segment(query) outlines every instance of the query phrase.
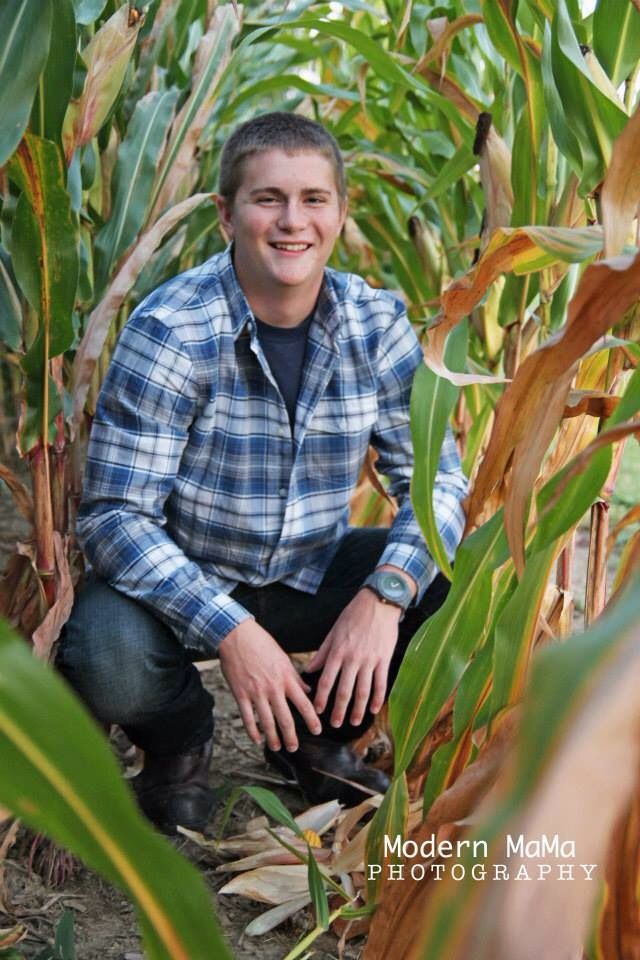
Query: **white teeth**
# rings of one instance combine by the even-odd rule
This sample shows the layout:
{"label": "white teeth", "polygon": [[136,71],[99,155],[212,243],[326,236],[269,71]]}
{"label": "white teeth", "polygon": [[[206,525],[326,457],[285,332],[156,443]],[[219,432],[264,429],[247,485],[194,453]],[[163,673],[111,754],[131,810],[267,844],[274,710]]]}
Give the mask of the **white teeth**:
{"label": "white teeth", "polygon": [[276,249],[280,249],[288,251],[303,251],[307,249],[309,245],[307,244],[295,244],[277,243],[272,244]]}

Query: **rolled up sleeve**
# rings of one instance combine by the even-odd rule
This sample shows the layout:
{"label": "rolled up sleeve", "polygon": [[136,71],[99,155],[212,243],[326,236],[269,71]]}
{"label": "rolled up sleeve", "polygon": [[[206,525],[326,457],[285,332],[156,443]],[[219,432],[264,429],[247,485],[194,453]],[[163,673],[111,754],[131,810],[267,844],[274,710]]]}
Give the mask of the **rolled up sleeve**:
{"label": "rolled up sleeve", "polygon": [[170,328],[154,317],[133,315],[121,334],[99,397],[91,433],[77,529],[79,542],[95,571],[116,589],[137,600],[166,623],[185,646],[212,654],[231,629],[252,616],[182,551],[166,531],[165,503],[172,491],[197,404],[197,386],[187,351]]}

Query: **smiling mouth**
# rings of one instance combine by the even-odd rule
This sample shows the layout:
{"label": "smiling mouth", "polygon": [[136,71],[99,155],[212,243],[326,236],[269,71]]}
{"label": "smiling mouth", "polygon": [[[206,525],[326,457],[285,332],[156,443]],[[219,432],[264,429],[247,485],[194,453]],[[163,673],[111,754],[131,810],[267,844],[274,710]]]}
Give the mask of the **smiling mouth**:
{"label": "smiling mouth", "polygon": [[270,246],[282,252],[295,253],[300,253],[310,249],[311,245],[312,244],[304,243],[271,242]]}

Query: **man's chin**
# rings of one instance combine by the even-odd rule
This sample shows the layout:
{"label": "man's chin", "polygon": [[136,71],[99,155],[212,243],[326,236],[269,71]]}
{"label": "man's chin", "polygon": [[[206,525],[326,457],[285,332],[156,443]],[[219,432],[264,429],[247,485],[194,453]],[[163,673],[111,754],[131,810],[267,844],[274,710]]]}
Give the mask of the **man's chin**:
{"label": "man's chin", "polygon": [[273,274],[273,280],[280,286],[286,288],[310,288],[316,285],[320,281],[322,274],[311,274],[307,271],[298,271],[288,270],[286,271],[278,271]]}

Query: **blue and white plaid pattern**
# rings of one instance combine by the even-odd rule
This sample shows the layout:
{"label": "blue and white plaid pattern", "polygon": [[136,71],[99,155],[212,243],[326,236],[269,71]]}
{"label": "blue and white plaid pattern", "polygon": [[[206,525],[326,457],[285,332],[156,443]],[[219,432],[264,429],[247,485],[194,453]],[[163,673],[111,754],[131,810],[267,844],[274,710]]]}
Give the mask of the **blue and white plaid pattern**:
{"label": "blue and white plaid pattern", "polygon": [[[388,292],[369,287],[360,277],[327,269],[309,338],[292,439],[287,411],[257,339],[255,321],[237,281],[229,250],[164,284],[138,306],[123,329],[99,397],[91,435],[77,534],[94,569],[116,588],[145,605],[169,625],[186,646],[209,652],[249,613],[228,595],[239,582],[259,586],[278,581],[311,594],[317,589],[347,527],[349,499],[369,443],[379,452],[378,469],[390,479],[389,491],[400,503],[381,562],[397,565],[416,579],[420,597],[438,571],[427,551],[409,501],[412,460],[408,410],[412,378],[422,354],[401,302]],[[441,454],[433,504],[448,555],[452,558],[465,524],[461,503],[467,489],[452,436],[448,432]]]}

